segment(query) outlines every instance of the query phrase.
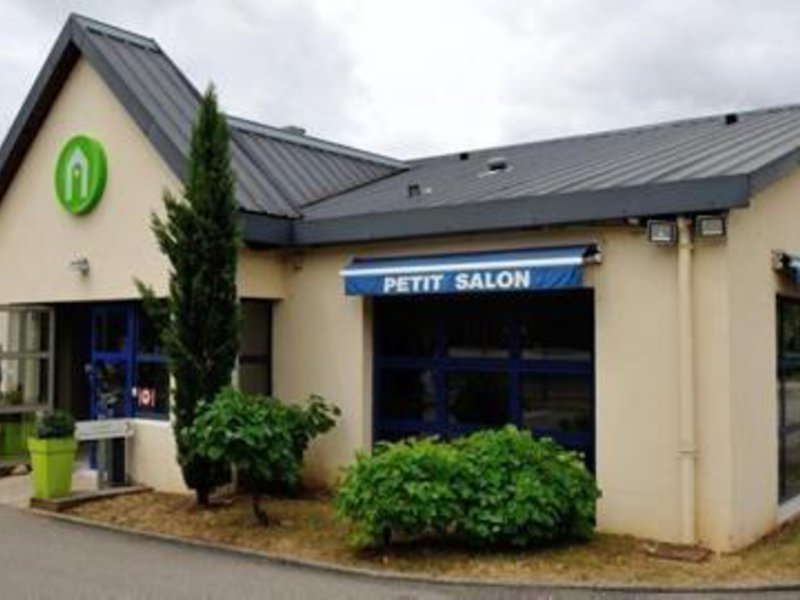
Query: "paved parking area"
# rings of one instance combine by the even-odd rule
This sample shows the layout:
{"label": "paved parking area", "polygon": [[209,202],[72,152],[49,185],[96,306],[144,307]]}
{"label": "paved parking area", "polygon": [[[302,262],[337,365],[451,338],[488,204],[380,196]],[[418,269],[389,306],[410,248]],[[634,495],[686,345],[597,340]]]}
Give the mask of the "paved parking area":
{"label": "paved parking area", "polygon": [[[32,483],[29,475],[20,466],[14,474],[4,477],[0,477],[0,505],[22,508],[28,507],[32,491]],[[96,472],[87,469],[76,471],[73,476],[73,491],[96,490]]]}
{"label": "paved parking area", "polygon": [[[187,546],[55,520],[10,507],[0,507],[0,599],[152,599],[189,600],[225,598],[239,599],[275,599],[421,600],[459,598],[472,599],[562,598],[569,599],[600,598],[643,598],[649,595],[617,592],[601,593],[552,589],[525,589],[458,587],[377,579],[280,564],[219,551]],[[704,598],[768,598],[772,600],[798,598],[798,593],[756,593],[746,594],[707,594]],[[658,594],[657,598],[696,598],[698,594]]]}

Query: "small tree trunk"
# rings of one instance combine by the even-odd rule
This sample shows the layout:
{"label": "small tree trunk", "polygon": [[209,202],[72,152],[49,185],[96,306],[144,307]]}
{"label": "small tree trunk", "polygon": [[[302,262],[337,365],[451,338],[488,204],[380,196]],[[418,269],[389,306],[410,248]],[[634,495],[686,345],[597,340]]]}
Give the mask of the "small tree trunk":
{"label": "small tree trunk", "polygon": [[263,509],[260,502],[261,498],[261,494],[257,492],[253,492],[251,496],[251,502],[253,513],[259,523],[265,526],[269,526],[269,519],[267,513]]}
{"label": "small tree trunk", "polygon": [[210,505],[210,493],[208,488],[204,487],[198,487],[196,490],[196,501],[199,506],[206,507]]}

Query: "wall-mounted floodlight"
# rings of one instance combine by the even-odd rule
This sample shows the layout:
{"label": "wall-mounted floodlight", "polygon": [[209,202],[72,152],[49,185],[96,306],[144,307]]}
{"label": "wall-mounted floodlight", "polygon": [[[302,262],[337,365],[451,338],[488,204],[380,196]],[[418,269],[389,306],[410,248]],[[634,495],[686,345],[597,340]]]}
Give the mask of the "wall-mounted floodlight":
{"label": "wall-mounted floodlight", "polygon": [[90,264],[88,258],[84,257],[79,257],[69,262],[68,267],[70,271],[78,273],[82,276],[88,275],[90,268]]}
{"label": "wall-mounted floodlight", "polygon": [[649,220],[647,224],[647,231],[648,239],[651,243],[659,245],[671,246],[676,244],[678,235],[676,222],[667,220]]}
{"label": "wall-mounted floodlight", "polygon": [[695,236],[702,238],[724,238],[726,235],[726,221],[724,216],[720,215],[702,215],[695,218]]}

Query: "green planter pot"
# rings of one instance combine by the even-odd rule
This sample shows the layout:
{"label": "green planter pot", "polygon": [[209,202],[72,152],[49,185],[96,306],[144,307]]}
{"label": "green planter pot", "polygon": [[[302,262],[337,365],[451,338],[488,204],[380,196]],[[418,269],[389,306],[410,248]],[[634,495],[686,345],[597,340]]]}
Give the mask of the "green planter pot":
{"label": "green planter pot", "polygon": [[48,439],[28,438],[28,448],[31,457],[34,497],[42,499],[49,499],[69,496],[71,492],[72,476],[78,441],[73,438]]}
{"label": "green planter pot", "polygon": [[31,420],[24,420],[20,422],[6,422],[0,423],[0,459],[11,460],[23,458],[27,452],[27,438],[32,434],[36,424]]}

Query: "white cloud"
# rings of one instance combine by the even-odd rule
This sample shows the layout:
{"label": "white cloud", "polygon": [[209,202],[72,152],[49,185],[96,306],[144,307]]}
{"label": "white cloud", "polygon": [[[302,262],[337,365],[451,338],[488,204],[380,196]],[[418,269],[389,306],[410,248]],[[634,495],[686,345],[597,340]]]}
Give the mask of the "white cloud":
{"label": "white cloud", "polygon": [[672,0],[668,2],[643,2],[635,0],[359,0],[141,0],[135,3],[94,0],[3,0],[4,18],[0,23],[0,132],[9,126],[69,11],[78,11],[154,37],[198,86],[215,80],[224,106],[231,112],[277,125],[296,124],[307,127],[309,133],[404,157],[636,124],[703,113],[797,101],[800,96],[800,80],[793,75],[800,53],[796,39],[800,24],[800,4],[786,0]]}

